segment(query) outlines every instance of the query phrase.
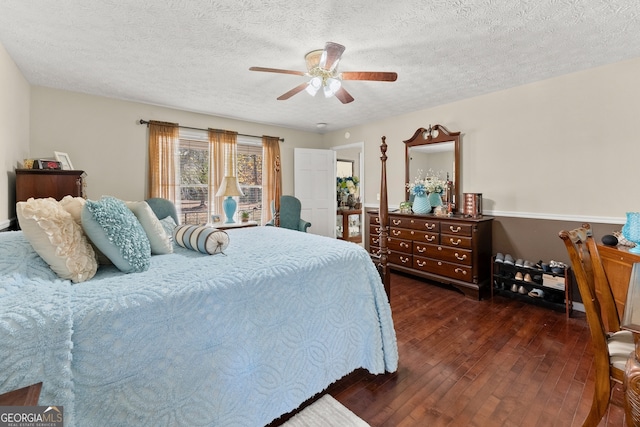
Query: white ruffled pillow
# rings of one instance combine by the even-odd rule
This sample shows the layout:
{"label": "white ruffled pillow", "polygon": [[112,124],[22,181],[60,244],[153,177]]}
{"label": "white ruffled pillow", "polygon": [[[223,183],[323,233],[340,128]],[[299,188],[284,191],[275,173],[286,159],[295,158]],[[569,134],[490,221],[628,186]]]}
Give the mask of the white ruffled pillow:
{"label": "white ruffled pillow", "polygon": [[138,201],[136,202],[126,202],[127,207],[131,210],[141,224],[149,240],[152,254],[168,254],[173,252],[173,245],[162,224],[146,201]]}
{"label": "white ruffled pillow", "polygon": [[64,279],[69,279],[76,283],[88,280],[96,274],[97,268],[96,256],[81,227],[67,211],[53,198],[36,199],[31,198],[24,202],[17,202],[16,209],[19,223],[24,235],[39,256],[44,259],[58,276]]}

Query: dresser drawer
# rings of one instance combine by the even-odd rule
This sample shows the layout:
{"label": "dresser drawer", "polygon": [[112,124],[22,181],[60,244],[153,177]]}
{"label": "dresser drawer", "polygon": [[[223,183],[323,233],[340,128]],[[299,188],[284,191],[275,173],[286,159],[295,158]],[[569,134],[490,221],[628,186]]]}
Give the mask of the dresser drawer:
{"label": "dresser drawer", "polygon": [[440,229],[440,222],[427,219],[421,219],[408,217],[390,216],[390,226],[392,227],[413,229],[416,230],[429,231],[434,233],[438,233]]}
{"label": "dresser drawer", "polygon": [[453,235],[448,235],[442,234],[440,244],[446,246],[454,247],[458,248],[471,249],[472,247],[472,238],[468,237]]}
{"label": "dresser drawer", "polygon": [[374,225],[370,225],[369,232],[370,235],[379,235],[382,227]]}
{"label": "dresser drawer", "polygon": [[432,259],[415,256],[413,258],[413,268],[423,271],[470,283],[473,282],[472,267]]}
{"label": "dresser drawer", "polygon": [[440,230],[442,234],[446,234],[451,235],[451,234],[461,236],[468,236],[468,237],[472,236],[473,224],[467,224],[454,222],[450,222],[442,221]]}
{"label": "dresser drawer", "polygon": [[413,260],[413,256],[410,254],[392,251],[389,255],[389,263],[393,264],[406,266],[408,267],[412,267]]}
{"label": "dresser drawer", "polygon": [[472,266],[472,251],[468,249],[455,248],[439,245],[432,245],[416,243],[414,245],[414,255],[426,257],[453,263],[462,264],[469,266]]}
{"label": "dresser drawer", "polygon": [[388,240],[388,248],[393,251],[404,252],[402,253],[412,254],[413,250],[413,241],[395,238],[390,237]]}
{"label": "dresser drawer", "polygon": [[380,245],[380,236],[377,234],[370,234],[369,237],[369,245],[372,246],[379,247]]}
{"label": "dresser drawer", "polygon": [[377,225],[381,224],[380,223],[380,219],[379,216],[370,215],[370,226]]}
{"label": "dresser drawer", "polygon": [[410,240],[435,244],[439,244],[439,235],[435,233],[409,229],[395,228],[391,228],[389,235],[392,237],[406,240]]}

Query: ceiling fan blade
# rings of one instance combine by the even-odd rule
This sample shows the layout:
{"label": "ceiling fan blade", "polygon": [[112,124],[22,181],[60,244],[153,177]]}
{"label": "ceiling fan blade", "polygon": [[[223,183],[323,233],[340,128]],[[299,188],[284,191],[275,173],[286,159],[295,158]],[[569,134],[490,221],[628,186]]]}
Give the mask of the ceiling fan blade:
{"label": "ceiling fan blade", "polygon": [[293,96],[294,95],[302,91],[307,87],[308,83],[306,82],[299,85],[285,93],[277,98],[277,100],[286,100]]}
{"label": "ceiling fan blade", "polygon": [[387,81],[392,82],[397,80],[397,73],[393,72],[342,72],[341,75],[343,80],[357,80],[380,81]]}
{"label": "ceiling fan blade", "polygon": [[342,87],[336,92],[335,97],[337,98],[344,104],[345,104],[349,103],[355,100],[354,99],[344,88],[345,87]]}
{"label": "ceiling fan blade", "polygon": [[271,68],[259,67],[250,67],[249,70],[252,71],[268,72],[277,73],[288,74],[304,76],[307,73],[300,71],[288,70]]}
{"label": "ceiling fan blade", "polygon": [[331,71],[336,68],[343,52],[345,51],[345,46],[337,43],[331,42],[327,42],[326,44],[320,60],[319,67],[325,70]]}

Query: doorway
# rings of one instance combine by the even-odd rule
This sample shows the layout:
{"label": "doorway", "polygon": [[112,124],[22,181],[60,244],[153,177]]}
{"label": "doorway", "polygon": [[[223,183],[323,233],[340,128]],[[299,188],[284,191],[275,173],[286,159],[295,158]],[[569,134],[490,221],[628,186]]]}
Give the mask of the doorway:
{"label": "doorway", "polygon": [[340,239],[351,241],[363,245],[363,209],[362,211],[364,192],[364,142],[359,142],[330,148],[336,152],[336,183],[338,178],[345,180],[352,180],[355,176],[358,182],[357,187],[357,191],[352,196],[356,202],[356,206],[348,207],[345,202],[340,200],[336,187],[336,198],[337,202],[336,219],[336,237]]}

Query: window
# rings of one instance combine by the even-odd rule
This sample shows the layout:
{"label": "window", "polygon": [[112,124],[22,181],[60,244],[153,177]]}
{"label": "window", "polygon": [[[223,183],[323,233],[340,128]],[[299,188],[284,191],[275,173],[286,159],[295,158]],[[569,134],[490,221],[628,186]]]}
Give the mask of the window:
{"label": "window", "polygon": [[244,196],[240,197],[238,203],[238,211],[242,211],[249,212],[249,219],[257,221],[260,225],[262,209],[262,167],[263,161],[262,143],[259,138],[255,138],[239,137],[237,151],[237,177]]}
{"label": "window", "polygon": [[[185,129],[181,129],[178,152],[179,160],[178,177],[177,181],[180,186],[176,203],[181,215],[182,224],[199,224],[211,222],[211,215],[218,215],[224,220],[224,212],[215,212],[215,204],[210,202],[215,195],[209,195],[210,163],[210,152],[207,132]],[[236,221],[243,210],[249,212],[249,219],[261,223],[262,199],[262,143],[260,138],[239,136],[237,148],[237,177],[244,196],[237,198],[238,206],[236,212]]]}

